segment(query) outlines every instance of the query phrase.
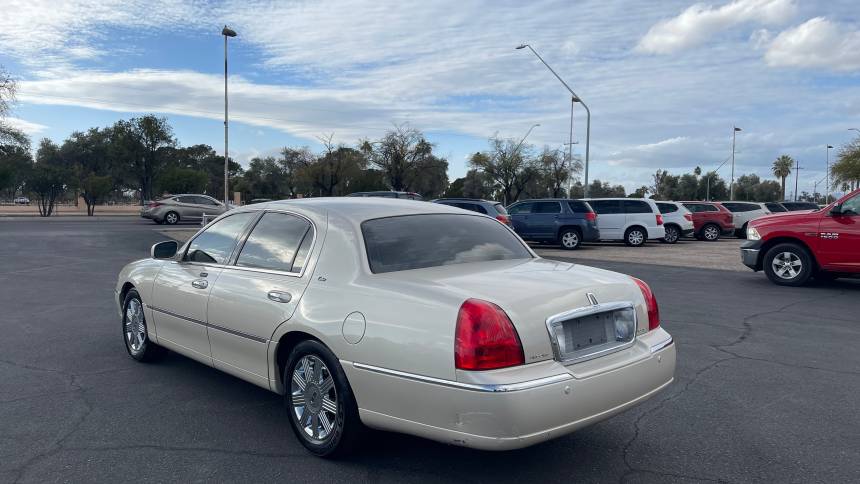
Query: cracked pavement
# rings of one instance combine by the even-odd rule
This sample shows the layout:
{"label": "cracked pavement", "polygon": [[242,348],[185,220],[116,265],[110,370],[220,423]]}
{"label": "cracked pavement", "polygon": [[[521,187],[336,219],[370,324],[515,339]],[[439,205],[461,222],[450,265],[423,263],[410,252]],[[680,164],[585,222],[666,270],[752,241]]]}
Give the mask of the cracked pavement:
{"label": "cracked pavement", "polygon": [[840,281],[801,288],[775,287],[761,274],[581,259],[577,262],[629,273],[650,283],[659,300],[663,325],[675,338],[679,357],[675,383],[646,403],[577,433],[527,449],[503,453],[473,451],[395,434],[370,431],[360,452],[345,461],[326,461],[309,456],[292,435],[279,396],[172,353],[158,364],[137,364],[125,354],[112,291],[118,269],[132,259],[147,256],[150,244],[163,239],[156,226],[134,218],[110,220],[0,221],[0,482],[261,481],[299,479],[303,482],[433,482],[459,480],[505,482],[541,481],[550,482],[855,482],[860,474],[860,356],[851,345],[860,335],[860,281]]}

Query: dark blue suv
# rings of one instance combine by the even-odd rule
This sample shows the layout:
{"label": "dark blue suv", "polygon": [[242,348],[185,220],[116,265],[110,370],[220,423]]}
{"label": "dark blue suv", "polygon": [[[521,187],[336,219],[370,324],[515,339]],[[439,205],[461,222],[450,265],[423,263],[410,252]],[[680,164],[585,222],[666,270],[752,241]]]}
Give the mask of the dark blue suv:
{"label": "dark blue suv", "polygon": [[598,241],[600,237],[597,225],[597,215],[587,202],[578,200],[562,199],[536,199],[517,202],[507,207],[514,230],[525,240],[558,243],[564,249],[570,250],[577,249],[582,242]]}

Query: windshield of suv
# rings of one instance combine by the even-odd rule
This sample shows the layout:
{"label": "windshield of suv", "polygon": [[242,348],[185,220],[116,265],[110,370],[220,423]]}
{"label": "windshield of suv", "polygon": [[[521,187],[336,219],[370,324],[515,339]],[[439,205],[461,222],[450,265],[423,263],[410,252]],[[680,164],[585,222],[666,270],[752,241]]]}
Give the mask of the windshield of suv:
{"label": "windshield of suv", "polygon": [[371,270],[375,273],[383,273],[464,263],[496,260],[529,259],[532,255],[519,239],[508,229],[496,220],[482,216],[443,214],[422,214],[366,220],[361,226]]}

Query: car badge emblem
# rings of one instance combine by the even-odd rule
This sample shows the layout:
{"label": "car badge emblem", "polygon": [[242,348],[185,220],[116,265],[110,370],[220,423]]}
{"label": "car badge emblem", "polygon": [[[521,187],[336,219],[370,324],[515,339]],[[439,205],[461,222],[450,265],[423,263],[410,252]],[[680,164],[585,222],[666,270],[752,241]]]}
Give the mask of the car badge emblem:
{"label": "car badge emblem", "polygon": [[590,292],[586,294],[586,296],[589,301],[591,305],[595,306],[599,305],[599,303],[595,295],[594,294]]}

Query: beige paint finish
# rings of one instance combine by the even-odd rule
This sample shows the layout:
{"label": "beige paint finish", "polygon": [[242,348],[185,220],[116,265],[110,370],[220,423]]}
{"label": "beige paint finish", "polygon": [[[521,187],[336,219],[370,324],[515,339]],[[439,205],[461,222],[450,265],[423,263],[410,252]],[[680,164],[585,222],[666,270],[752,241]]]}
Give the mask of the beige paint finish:
{"label": "beige paint finish", "polygon": [[[339,358],[351,384],[364,422],[375,427],[420,435],[450,443],[488,449],[510,449],[546,440],[607,417],[643,400],[673,380],[676,352],[670,336],[662,329],[647,331],[648,321],[642,294],[628,276],[576,264],[539,259],[482,262],[380,274],[370,273],[359,224],[365,220],[386,216],[425,213],[450,213],[466,217],[460,209],[420,202],[356,198],[308,200],[259,204],[238,211],[285,210],[308,218],[315,227],[316,237],[304,272],[298,275],[244,270],[230,266],[205,265],[209,287],[204,291],[190,286],[200,268],[184,262],[143,260],[130,264],[121,272],[117,287],[118,294],[127,282],[136,285],[147,306],[159,308],[168,305],[180,314],[175,318],[157,311],[146,314],[153,325],[153,340],[184,354],[213,363],[217,368],[281,394],[284,390],[276,356],[283,337],[300,332],[320,340]],[[590,305],[589,292],[601,303],[626,302],[635,305],[640,334],[631,346],[599,358],[567,366],[555,360],[546,321],[550,316]],[[458,371],[454,367],[454,330],[459,307],[467,298],[480,298],[496,303],[508,313],[523,343],[527,365],[485,372]],[[290,302],[275,302],[266,297],[273,289],[291,294]],[[525,382],[527,389],[489,392]],[[203,325],[188,322],[199,317]],[[355,313],[363,315],[362,326]]]}

